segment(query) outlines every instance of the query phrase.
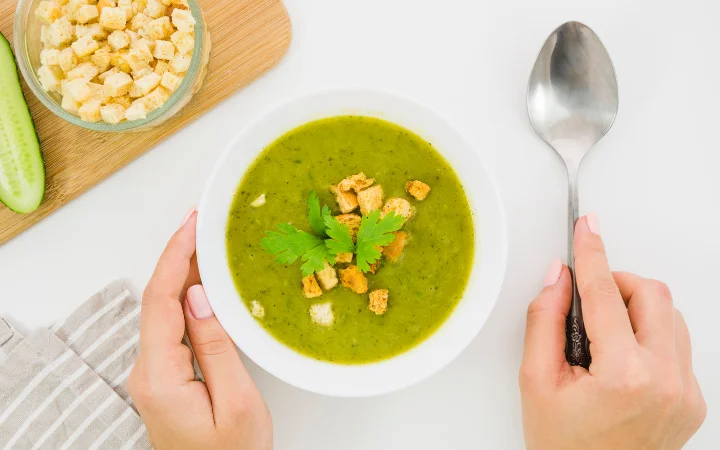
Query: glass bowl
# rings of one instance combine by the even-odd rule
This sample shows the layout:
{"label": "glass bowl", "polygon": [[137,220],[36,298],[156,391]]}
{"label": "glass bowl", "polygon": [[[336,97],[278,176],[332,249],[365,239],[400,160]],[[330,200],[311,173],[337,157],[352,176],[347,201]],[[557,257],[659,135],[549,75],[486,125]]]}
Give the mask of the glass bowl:
{"label": "glass bowl", "polygon": [[90,122],[82,120],[76,115],[65,110],[61,106],[60,94],[47,92],[42,88],[37,73],[40,66],[40,51],[44,48],[40,38],[41,21],[35,17],[34,12],[41,0],[18,0],[14,23],[14,47],[16,59],[20,70],[27,84],[40,101],[53,113],[66,121],[78,126],[95,131],[106,132],[135,131],[148,129],[159,125],[178,113],[201,87],[207,70],[211,44],[206,24],[197,0],[188,0],[189,7],[196,22],[194,30],[195,45],[190,66],[180,85],[163,105],[147,114],[146,119],[111,124],[103,122]]}

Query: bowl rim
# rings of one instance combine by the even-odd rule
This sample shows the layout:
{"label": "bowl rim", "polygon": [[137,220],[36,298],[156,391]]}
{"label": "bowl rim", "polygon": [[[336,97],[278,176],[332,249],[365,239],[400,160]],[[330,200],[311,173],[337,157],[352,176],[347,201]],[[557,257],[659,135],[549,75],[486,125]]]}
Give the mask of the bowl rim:
{"label": "bowl rim", "polygon": [[165,119],[165,115],[173,110],[186,96],[191,94],[197,77],[203,73],[204,46],[209,44],[205,42],[206,27],[202,11],[197,0],[187,0],[191,12],[196,21],[194,32],[194,47],[190,65],[180,85],[162,106],[148,113],[145,119],[130,121],[125,120],[116,124],[111,124],[103,122],[88,122],[62,108],[60,104],[43,89],[28,58],[26,32],[28,22],[34,18],[32,7],[37,0],[18,0],[14,16],[13,33],[13,48],[17,64],[24,80],[39,101],[55,115],[70,123],[92,131],[105,132],[117,132],[139,130],[148,128]]}
{"label": "bowl rim", "polygon": [[[350,86],[324,89],[297,96],[277,103],[246,125],[229,143],[217,161],[208,179],[198,207],[197,240],[198,264],[209,300],[220,322],[239,348],[260,367],[289,384],[304,390],[324,395],[340,397],[365,397],[384,394],[408,387],[434,374],[446,366],[468,347],[487,321],[501,291],[506,271],[508,251],[507,227],[504,208],[494,177],[487,171],[478,154],[460,130],[434,109],[407,95],[394,91],[358,86]],[[494,219],[497,235],[492,235],[497,259],[493,263],[495,278],[489,281],[490,300],[480,309],[483,315],[475,320],[463,318],[465,329],[456,337],[454,347],[443,349],[443,353],[417,373],[408,373],[402,381],[370,387],[325,386],[318,382],[297,381],[297,373],[290,370],[279,370],[269,353],[261,351],[261,345],[243,335],[250,331],[240,329],[235,322],[241,317],[236,317],[231,321],[228,309],[229,300],[222,300],[215,285],[218,275],[208,267],[211,237],[205,232],[209,211],[208,205],[219,175],[226,161],[242,141],[250,137],[261,125],[274,117],[303,103],[327,97],[335,97],[344,95],[375,96],[419,110],[428,115],[463,144],[472,153],[467,157],[472,158],[481,172],[496,215]],[[277,352],[283,347],[286,358],[292,358],[288,351],[307,364],[326,367],[343,368],[334,374],[349,375],[351,371],[372,374],[372,368],[386,365],[404,358],[409,354],[420,352],[445,329],[455,322],[462,305],[469,304],[468,296],[479,275],[482,234],[471,202],[475,232],[475,246],[473,268],[462,298],[448,317],[432,334],[406,352],[382,361],[359,365],[341,365],[317,360],[299,353],[277,340],[252,317],[230,279],[235,296],[232,300],[244,310],[242,322],[248,317],[260,333],[254,333],[254,338],[261,338]],[[237,176],[231,197],[233,197],[247,170],[261,152],[284,133],[281,132],[261,146],[247,151],[250,157]],[[467,184],[467,179],[460,176],[459,171],[441,148],[435,147],[456,172],[464,188]],[[228,278],[232,278],[227,265],[227,252],[223,251],[222,263]],[[338,116],[343,113],[319,114],[317,118]],[[422,131],[401,125],[422,136],[427,136]],[[378,114],[367,115],[395,122]],[[224,227],[227,222],[227,210],[222,218]],[[283,131],[291,131],[296,125]],[[465,190],[470,202],[470,193]],[[225,234],[222,238],[224,250]]]}

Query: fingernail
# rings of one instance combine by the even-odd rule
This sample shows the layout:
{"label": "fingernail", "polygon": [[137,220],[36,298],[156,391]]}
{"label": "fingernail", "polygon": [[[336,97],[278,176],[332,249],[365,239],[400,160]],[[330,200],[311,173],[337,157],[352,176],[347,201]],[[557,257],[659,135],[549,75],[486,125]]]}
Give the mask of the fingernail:
{"label": "fingernail", "polygon": [[586,221],[588,229],[594,234],[598,235],[600,234],[599,225],[598,219],[596,214],[594,213],[590,213],[586,215]]}
{"label": "fingernail", "polygon": [[562,272],[563,264],[560,258],[556,258],[551,264],[549,271],[545,280],[545,287],[554,285],[558,282]]}
{"label": "fingernail", "polygon": [[182,220],[180,227],[184,226],[192,215],[196,210],[197,209],[193,206],[186,214]]}
{"label": "fingernail", "polygon": [[204,320],[213,317],[214,313],[210,305],[204,289],[201,285],[194,285],[187,290],[187,301],[191,312],[194,318],[198,320]]}

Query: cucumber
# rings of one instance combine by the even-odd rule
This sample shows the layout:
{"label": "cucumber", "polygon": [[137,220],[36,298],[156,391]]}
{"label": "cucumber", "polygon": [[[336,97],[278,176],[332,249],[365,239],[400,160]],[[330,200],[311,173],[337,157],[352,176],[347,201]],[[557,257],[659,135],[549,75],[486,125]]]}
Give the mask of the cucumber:
{"label": "cucumber", "polygon": [[37,209],[43,199],[45,188],[45,171],[39,142],[29,110],[23,95],[13,54],[9,42],[0,33],[0,201],[13,211],[20,213],[27,213]]}

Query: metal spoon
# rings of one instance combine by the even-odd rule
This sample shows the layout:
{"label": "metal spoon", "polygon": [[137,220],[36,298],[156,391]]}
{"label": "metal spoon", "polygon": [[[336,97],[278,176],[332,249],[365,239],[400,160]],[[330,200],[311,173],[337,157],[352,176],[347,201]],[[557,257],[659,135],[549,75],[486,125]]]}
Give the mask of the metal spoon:
{"label": "metal spoon", "polygon": [[577,22],[568,22],[556,29],[546,41],[538,56],[530,77],[527,94],[527,104],[530,121],[536,132],[558,153],[565,163],[569,180],[568,266],[573,276],[573,296],[571,309],[567,318],[566,333],[567,337],[566,358],[571,365],[589,367],[591,359],[574,272],[574,227],[578,217],[578,172],[582,159],[607,132],[615,120],[618,108],[618,88],[614,67],[607,51],[596,34],[585,25]]}

